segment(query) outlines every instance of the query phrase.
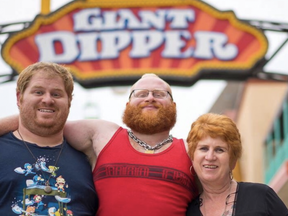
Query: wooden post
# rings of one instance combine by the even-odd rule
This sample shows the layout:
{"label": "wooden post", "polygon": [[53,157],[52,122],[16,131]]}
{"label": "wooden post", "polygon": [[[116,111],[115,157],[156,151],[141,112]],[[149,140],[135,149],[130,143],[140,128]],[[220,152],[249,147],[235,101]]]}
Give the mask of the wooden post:
{"label": "wooden post", "polygon": [[51,13],[50,12],[50,0],[41,0],[41,14],[44,15]]}

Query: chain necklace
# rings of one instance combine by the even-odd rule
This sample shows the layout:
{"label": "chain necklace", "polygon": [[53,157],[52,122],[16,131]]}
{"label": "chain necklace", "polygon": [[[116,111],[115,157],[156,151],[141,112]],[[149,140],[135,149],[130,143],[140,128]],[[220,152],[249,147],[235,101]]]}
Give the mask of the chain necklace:
{"label": "chain necklace", "polygon": [[173,140],[173,139],[172,135],[169,135],[167,139],[165,139],[160,143],[156,144],[158,145],[153,146],[153,147],[136,137],[131,130],[128,130],[128,133],[129,137],[130,137],[138,144],[145,149],[145,153],[149,153],[153,154],[155,150],[158,150],[159,149],[166,144],[172,142]]}
{"label": "chain necklace", "polygon": [[[54,165],[53,170],[49,171],[51,172],[49,178],[46,180],[45,176],[43,172],[42,168],[39,169],[41,170],[44,180],[45,178],[45,184],[44,191],[48,194],[50,194],[52,191],[52,189],[49,183],[49,181],[56,168],[56,166],[57,164],[63,149],[64,145],[64,143],[63,143],[60,150],[57,158]],[[18,129],[17,131],[21,139],[25,145],[27,149],[35,160],[36,162],[34,163],[37,163],[38,160],[37,159],[32,152],[25,141],[24,140],[22,136],[19,131]]]}

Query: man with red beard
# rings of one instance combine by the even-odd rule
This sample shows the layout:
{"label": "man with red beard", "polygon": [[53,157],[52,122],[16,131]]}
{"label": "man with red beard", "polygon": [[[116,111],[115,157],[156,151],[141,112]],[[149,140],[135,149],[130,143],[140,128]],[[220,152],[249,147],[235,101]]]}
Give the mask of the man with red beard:
{"label": "man with red beard", "polygon": [[[188,157],[186,145],[182,139],[173,138],[169,134],[176,121],[176,105],[173,101],[171,88],[165,81],[153,74],[146,74],[132,86],[130,95],[123,116],[123,122],[128,126],[129,130],[124,129],[118,125],[113,123],[101,120],[85,120],[72,122],[68,122],[65,128],[65,135],[72,144],[77,148],[87,153],[93,147],[95,155],[91,157],[96,163],[93,173],[94,182],[97,193],[99,197],[99,207],[97,215],[102,216],[114,215],[121,216],[133,215],[134,216],[160,216],[164,215],[175,216],[184,216],[189,202],[197,195],[193,177],[190,172],[191,162],[190,158]],[[81,142],[83,146],[75,146]]]}
{"label": "man with red beard", "polygon": [[169,134],[176,121],[176,105],[173,100],[171,88],[165,81],[153,74],[146,74],[133,85],[130,94],[123,117],[123,122],[128,126],[129,130],[127,130],[114,123],[101,120],[84,120],[67,122],[64,133],[69,142],[77,149],[86,153],[89,157],[91,163],[94,168],[93,173],[94,183],[99,199],[99,208],[97,214],[99,216],[108,216],[112,215],[123,216],[131,215],[144,216],[160,216],[164,215],[175,216],[184,216],[189,202],[198,195],[194,178],[190,172],[192,165],[187,153],[187,145],[183,140],[174,138]]}
{"label": "man with red beard", "polygon": [[[19,108],[19,118],[7,123],[7,128],[14,128],[15,131],[8,132],[0,137],[0,171],[1,175],[0,180],[0,215],[24,215],[28,208],[33,208],[33,215],[48,215],[49,208],[53,207],[61,212],[62,215],[66,215],[65,211],[72,211],[75,215],[88,216],[95,215],[98,203],[97,197],[93,183],[90,164],[87,161],[86,155],[73,149],[66,141],[63,137],[63,129],[68,116],[72,98],[73,86],[73,78],[70,73],[65,67],[52,63],[39,62],[29,66],[21,72],[17,81],[17,87],[16,92],[18,109]],[[55,181],[61,176],[70,187],[64,191],[59,192],[55,186]],[[38,196],[39,200],[32,199]],[[63,208],[63,202],[65,202],[65,208]]]}

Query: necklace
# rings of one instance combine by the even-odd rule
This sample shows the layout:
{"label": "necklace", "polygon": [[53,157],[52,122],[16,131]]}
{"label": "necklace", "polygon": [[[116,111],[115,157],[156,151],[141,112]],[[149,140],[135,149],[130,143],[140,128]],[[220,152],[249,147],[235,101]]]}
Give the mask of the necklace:
{"label": "necklace", "polygon": [[[233,214],[229,214],[230,210],[228,209],[227,211],[227,207],[230,203],[231,205],[231,202],[229,202],[229,198],[230,198],[232,193],[231,192],[232,185],[233,181],[231,181],[229,187],[229,192],[225,200],[225,207],[223,213],[222,212],[221,216],[229,216]],[[205,215],[203,216],[206,216],[206,208],[203,202],[203,198],[200,198],[200,206],[203,206],[204,213]],[[232,207],[233,208],[234,208],[233,204]]]}
{"label": "necklace", "polygon": [[[53,169],[50,174],[49,178],[46,180],[45,176],[41,167],[40,169],[43,175],[43,177],[45,180],[45,184],[44,191],[48,194],[50,194],[52,191],[52,189],[49,183],[49,181],[56,168],[56,166],[57,164],[63,149],[64,145],[64,143],[63,143],[60,150],[57,158],[54,165]],[[36,162],[34,163],[37,163],[38,160],[37,159],[32,152],[25,141],[24,140],[22,136],[19,131],[18,129],[17,131],[20,137],[27,149],[35,160]]]}
{"label": "necklace", "polygon": [[132,131],[130,130],[128,130],[128,133],[129,137],[130,137],[138,144],[145,149],[145,153],[148,153],[153,154],[155,150],[158,150],[159,149],[166,144],[172,142],[173,140],[173,139],[172,135],[169,135],[167,139],[165,139],[161,142],[154,146],[153,147],[148,144],[145,142],[136,137]]}

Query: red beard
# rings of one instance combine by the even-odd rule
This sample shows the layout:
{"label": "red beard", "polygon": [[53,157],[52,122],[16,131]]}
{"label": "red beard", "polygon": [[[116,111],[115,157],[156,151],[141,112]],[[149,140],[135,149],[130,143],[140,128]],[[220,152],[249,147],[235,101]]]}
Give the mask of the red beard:
{"label": "red beard", "polygon": [[174,103],[171,103],[171,105],[164,107],[162,105],[158,105],[154,103],[153,105],[159,109],[157,111],[153,110],[149,111],[150,110],[143,112],[142,107],[147,106],[148,103],[137,106],[132,106],[129,104],[127,105],[122,118],[123,122],[131,129],[136,132],[144,134],[153,134],[171,130],[176,122],[176,107]]}

